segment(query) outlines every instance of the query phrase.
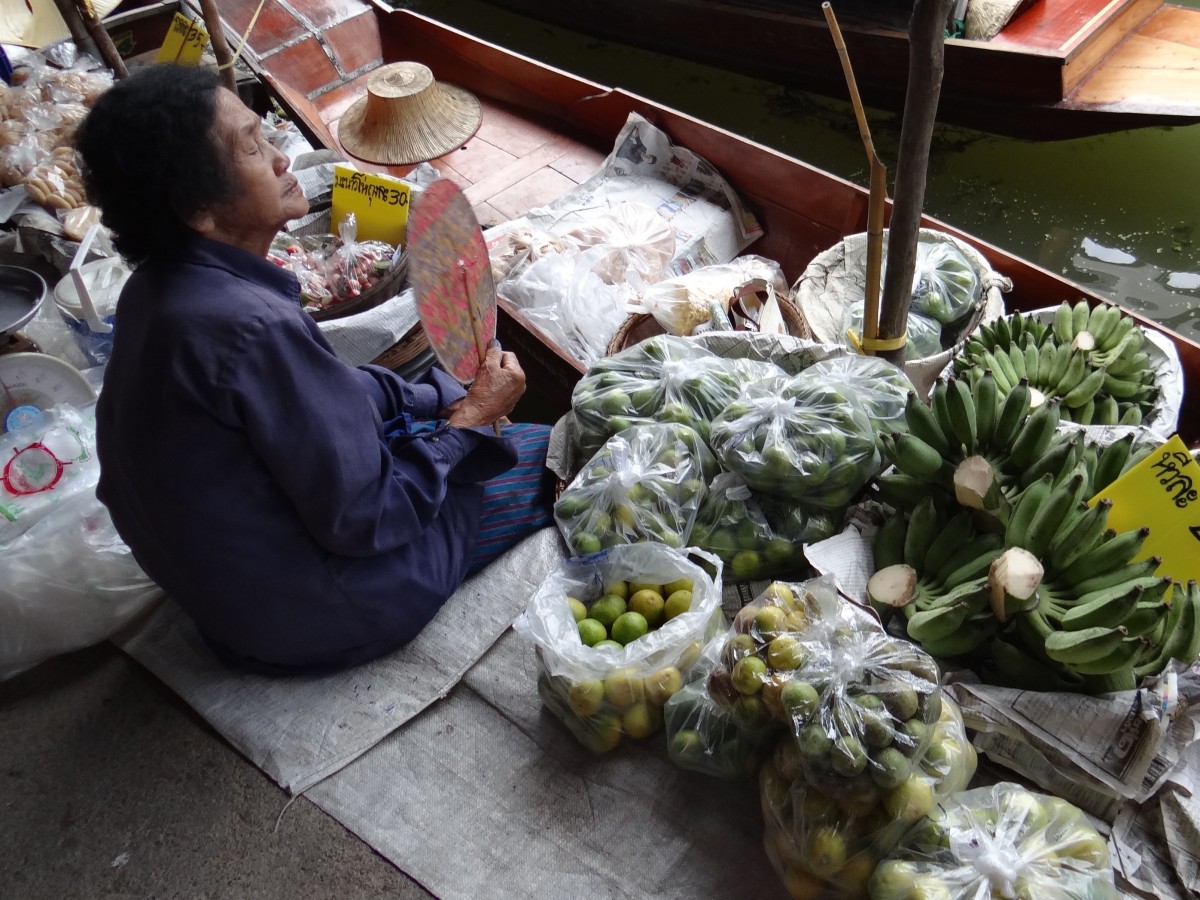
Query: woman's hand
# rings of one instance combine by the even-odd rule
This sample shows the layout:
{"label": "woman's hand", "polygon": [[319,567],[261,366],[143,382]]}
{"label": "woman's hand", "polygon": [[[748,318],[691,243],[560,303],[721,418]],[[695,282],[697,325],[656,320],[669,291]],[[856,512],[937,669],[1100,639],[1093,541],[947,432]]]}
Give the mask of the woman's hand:
{"label": "woman's hand", "polygon": [[525,375],[514,353],[502,351],[498,342],[492,341],[473,383],[465,396],[454,403],[448,422],[453,427],[473,427],[491,424],[509,414],[525,390]]}

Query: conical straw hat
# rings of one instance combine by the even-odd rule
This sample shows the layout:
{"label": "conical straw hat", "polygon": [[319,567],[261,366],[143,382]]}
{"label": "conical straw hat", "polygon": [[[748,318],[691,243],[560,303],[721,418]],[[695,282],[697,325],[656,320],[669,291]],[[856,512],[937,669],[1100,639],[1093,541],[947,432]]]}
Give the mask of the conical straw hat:
{"label": "conical straw hat", "polygon": [[461,146],[478,130],[481,120],[479,99],[464,89],[435,81],[429,68],[417,62],[402,62],[382,66],[368,77],[367,96],[353,103],[340,120],[338,135],[343,148],[352,155],[370,162],[398,165],[412,164],[433,159]]}

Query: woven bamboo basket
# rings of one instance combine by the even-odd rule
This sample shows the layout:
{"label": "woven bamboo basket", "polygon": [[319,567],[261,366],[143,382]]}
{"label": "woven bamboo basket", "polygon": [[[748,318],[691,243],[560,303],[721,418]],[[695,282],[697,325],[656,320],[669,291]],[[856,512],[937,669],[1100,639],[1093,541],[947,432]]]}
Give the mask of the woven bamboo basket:
{"label": "woven bamboo basket", "polygon": [[404,369],[417,361],[419,357],[431,355],[431,347],[428,337],[421,324],[417,323],[394,344],[374,359],[372,363],[396,371]]}
{"label": "woven bamboo basket", "polygon": [[[635,313],[628,316],[611,338],[606,349],[606,355],[613,355],[650,337],[666,333],[665,330],[650,313]],[[799,310],[790,300],[776,296],[782,318],[789,334],[800,338],[812,338],[812,334]]]}

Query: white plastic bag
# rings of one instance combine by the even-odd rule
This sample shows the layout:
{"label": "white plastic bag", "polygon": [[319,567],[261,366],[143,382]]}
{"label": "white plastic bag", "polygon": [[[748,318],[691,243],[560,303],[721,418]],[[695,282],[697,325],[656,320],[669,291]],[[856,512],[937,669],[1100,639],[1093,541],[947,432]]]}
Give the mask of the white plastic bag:
{"label": "white plastic bag", "polygon": [[163,591],[141,571],[127,545],[118,537],[107,511],[90,490],[76,493],[15,539],[0,545],[0,681],[56,655],[85,647],[107,638],[163,597]]}

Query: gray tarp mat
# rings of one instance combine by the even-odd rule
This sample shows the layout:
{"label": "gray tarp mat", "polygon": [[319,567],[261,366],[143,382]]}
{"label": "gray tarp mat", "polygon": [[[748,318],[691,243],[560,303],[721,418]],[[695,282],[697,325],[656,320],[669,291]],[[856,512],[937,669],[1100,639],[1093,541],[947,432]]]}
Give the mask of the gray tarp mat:
{"label": "gray tarp mat", "polygon": [[509,630],[443,701],[429,708],[346,768],[306,792],[306,796],[442,900],[563,900],[567,898],[661,900],[782,900],[787,896],[762,847],[763,823],[756,780],[724,781],[684,771],[669,761],[662,731],[598,757],[584,748],[543,708],[536,692],[536,664],[532,645]]}
{"label": "gray tarp mat", "polygon": [[562,561],[562,546],[556,530],[548,526],[528,538],[466,581],[412,643],[378,660],[330,676],[274,678],[241,673],[226,667],[209,651],[184,613],[172,602],[165,603],[137,628],[115,639],[122,649],[164,681],[239,751],[289,792],[300,792],[344,767],[449,691],[510,625],[543,579]]}

